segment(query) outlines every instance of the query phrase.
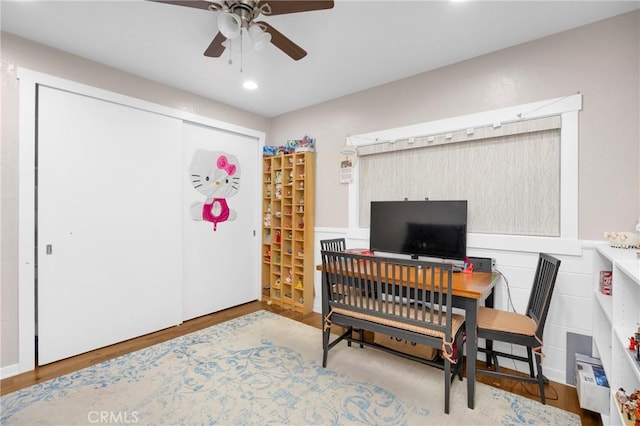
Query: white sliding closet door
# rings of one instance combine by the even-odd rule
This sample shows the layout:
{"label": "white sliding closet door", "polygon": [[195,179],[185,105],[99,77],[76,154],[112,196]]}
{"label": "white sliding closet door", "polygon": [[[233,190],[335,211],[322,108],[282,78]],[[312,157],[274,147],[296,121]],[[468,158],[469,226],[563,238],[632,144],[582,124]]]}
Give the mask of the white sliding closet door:
{"label": "white sliding closet door", "polygon": [[182,170],[181,121],[176,119],[114,103],[46,87],[40,86],[38,98],[37,151],[37,300],[38,361],[40,365],[181,323],[182,236]]}
{"label": "white sliding closet door", "polygon": [[258,177],[260,168],[258,138],[191,123],[185,123],[183,129],[185,149],[183,178],[184,186],[184,223],[183,227],[184,241],[183,319],[187,320],[254,300],[259,298],[260,288],[258,271],[259,259],[258,249],[259,239],[255,232],[260,220]]}

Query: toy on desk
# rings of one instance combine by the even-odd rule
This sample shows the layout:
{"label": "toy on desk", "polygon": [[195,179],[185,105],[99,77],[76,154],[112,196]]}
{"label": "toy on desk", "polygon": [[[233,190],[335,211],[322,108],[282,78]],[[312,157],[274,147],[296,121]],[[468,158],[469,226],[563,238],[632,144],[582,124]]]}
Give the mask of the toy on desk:
{"label": "toy on desk", "polygon": [[629,350],[634,351],[636,350],[638,343],[634,336],[633,336],[629,338]]}
{"label": "toy on desk", "polygon": [[469,261],[468,257],[465,259],[463,271],[462,272],[466,274],[472,274],[474,269],[474,264]]}

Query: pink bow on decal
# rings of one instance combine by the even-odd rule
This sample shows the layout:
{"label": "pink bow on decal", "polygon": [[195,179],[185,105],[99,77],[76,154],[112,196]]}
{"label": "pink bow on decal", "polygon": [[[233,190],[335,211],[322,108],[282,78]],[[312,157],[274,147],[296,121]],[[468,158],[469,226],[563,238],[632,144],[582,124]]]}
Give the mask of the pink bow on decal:
{"label": "pink bow on decal", "polygon": [[223,169],[227,171],[228,175],[234,175],[236,171],[236,166],[228,162],[226,156],[222,155],[218,158],[217,162],[217,166],[218,168]]}

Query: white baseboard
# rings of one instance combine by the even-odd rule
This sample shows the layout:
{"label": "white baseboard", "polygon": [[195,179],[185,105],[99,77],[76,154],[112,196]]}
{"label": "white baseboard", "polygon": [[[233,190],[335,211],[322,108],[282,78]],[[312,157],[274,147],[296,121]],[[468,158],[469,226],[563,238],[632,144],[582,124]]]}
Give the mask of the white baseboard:
{"label": "white baseboard", "polygon": [[0,379],[3,379],[14,376],[20,373],[19,364],[8,365],[10,366],[1,367],[0,370]]}

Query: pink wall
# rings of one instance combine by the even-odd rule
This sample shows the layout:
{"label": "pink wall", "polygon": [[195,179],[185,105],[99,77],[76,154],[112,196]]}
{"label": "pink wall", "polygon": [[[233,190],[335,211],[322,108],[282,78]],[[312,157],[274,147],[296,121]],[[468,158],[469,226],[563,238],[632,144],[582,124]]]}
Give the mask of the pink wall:
{"label": "pink wall", "polygon": [[637,11],[411,77],[274,118],[267,142],[278,145],[287,139],[307,134],[316,138],[318,147],[316,225],[320,227],[347,227],[347,186],[338,183],[338,151],[345,143],[345,135],[353,135],[575,94],[580,91],[583,95],[583,109],[580,115],[579,178],[579,238],[600,240],[604,230],[632,230],[640,215],[640,119],[640,13]]}

